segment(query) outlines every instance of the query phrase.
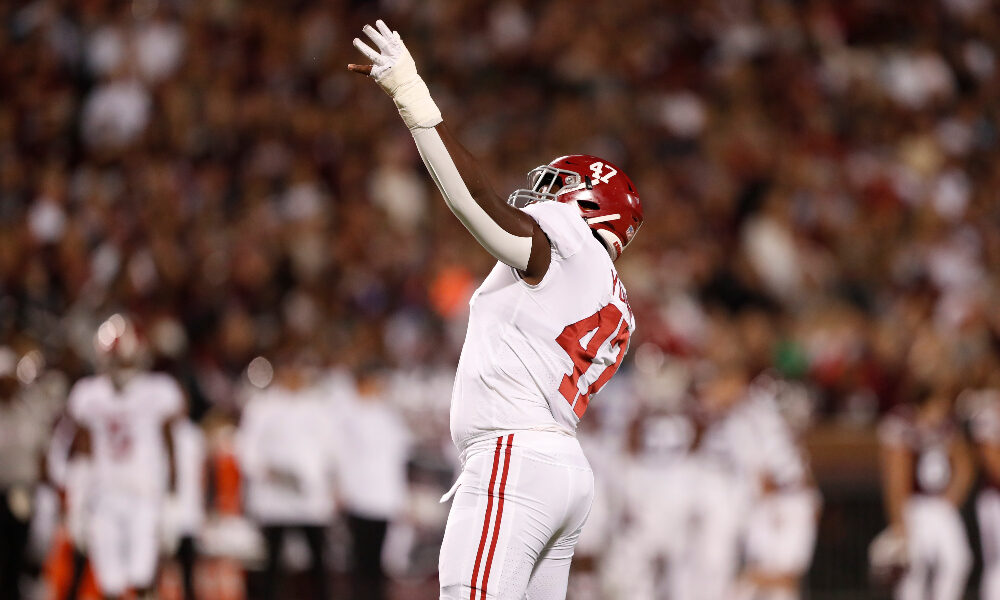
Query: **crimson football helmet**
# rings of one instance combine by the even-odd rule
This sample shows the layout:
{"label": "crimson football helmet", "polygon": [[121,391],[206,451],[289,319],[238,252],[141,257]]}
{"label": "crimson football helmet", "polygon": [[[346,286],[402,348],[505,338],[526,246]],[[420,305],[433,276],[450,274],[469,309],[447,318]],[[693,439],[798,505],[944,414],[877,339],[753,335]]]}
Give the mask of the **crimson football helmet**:
{"label": "crimson football helmet", "polygon": [[609,161],[590,155],[568,155],[556,159],[548,164],[537,167],[528,173],[528,189],[514,190],[507,202],[519,208],[534,202],[550,200],[576,204],[586,222],[608,249],[612,260],[616,260],[623,250],[634,237],[643,221],[643,211],[637,190],[628,176]]}

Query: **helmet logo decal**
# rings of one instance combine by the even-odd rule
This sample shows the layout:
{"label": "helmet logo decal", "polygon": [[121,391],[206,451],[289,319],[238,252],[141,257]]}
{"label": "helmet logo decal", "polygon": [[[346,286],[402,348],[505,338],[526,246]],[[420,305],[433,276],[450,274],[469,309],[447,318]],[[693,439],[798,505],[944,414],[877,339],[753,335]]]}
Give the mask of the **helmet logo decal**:
{"label": "helmet logo decal", "polygon": [[[618,171],[613,167],[602,162],[595,162],[590,164],[589,168],[593,172],[594,182],[595,186],[599,183],[609,183],[609,180],[616,175]],[[606,173],[602,173],[607,166],[608,172]]]}

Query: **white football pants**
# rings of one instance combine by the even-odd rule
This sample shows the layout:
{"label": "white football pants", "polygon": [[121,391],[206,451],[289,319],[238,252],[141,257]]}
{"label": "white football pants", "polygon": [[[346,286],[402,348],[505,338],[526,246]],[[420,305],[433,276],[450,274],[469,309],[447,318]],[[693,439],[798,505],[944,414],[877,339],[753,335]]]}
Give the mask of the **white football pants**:
{"label": "white football pants", "polygon": [[981,539],[983,559],[983,571],[980,589],[980,596],[982,600],[1000,600],[1000,491],[993,488],[989,488],[980,492],[976,500],[976,510]]}
{"label": "white football pants", "polygon": [[[820,504],[818,494],[812,489],[780,490],[764,495],[755,502],[748,515],[745,536],[745,546],[746,560],[749,568],[774,576],[801,575],[808,571],[814,550],[817,526],[817,512]],[[752,589],[748,598],[775,600],[796,600],[800,597],[797,589],[756,589],[748,585]]]}
{"label": "white football pants", "polygon": [[569,570],[575,546],[590,509],[594,492],[593,473],[575,437],[549,432],[519,431],[477,443],[466,451],[463,468],[448,519],[439,559],[440,596],[441,600],[563,600],[566,595]]}
{"label": "white football pants", "polygon": [[739,568],[739,544],[749,500],[745,480],[726,466],[710,458],[694,455],[688,464],[689,476],[687,485],[691,488],[682,492],[688,504],[686,517],[670,535],[679,535],[683,543],[675,544],[668,564],[670,597],[680,600],[710,600],[731,599]]}
{"label": "white football pants", "polygon": [[158,502],[151,498],[111,492],[98,492],[89,525],[87,550],[93,565],[99,586],[104,594],[114,596],[121,595],[129,588],[147,588],[153,584],[158,556]]}
{"label": "white football pants", "polygon": [[[971,552],[962,520],[957,509],[945,499],[933,496],[915,495],[908,500],[904,508],[904,522],[907,536],[909,567],[897,587],[895,596],[897,600],[959,600],[963,595],[972,560]],[[927,581],[930,574],[934,577]]]}

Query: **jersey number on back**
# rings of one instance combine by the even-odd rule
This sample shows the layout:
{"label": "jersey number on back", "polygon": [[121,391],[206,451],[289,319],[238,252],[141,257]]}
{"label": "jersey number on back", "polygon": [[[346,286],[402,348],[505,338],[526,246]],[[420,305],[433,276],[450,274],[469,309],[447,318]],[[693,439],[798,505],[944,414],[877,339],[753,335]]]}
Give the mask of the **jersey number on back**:
{"label": "jersey number on back", "polygon": [[[571,406],[578,417],[582,417],[588,407],[590,396],[598,392],[616,372],[624,357],[630,334],[627,322],[622,320],[622,313],[614,304],[608,304],[595,314],[567,326],[555,340],[568,353],[573,363],[573,370],[562,378],[559,391]],[[605,367],[595,381],[581,394],[579,387],[579,380],[592,364],[602,345],[613,335],[615,336],[611,343],[612,348],[618,348],[618,353],[614,363]],[[594,332],[584,348],[583,342],[589,332]]]}

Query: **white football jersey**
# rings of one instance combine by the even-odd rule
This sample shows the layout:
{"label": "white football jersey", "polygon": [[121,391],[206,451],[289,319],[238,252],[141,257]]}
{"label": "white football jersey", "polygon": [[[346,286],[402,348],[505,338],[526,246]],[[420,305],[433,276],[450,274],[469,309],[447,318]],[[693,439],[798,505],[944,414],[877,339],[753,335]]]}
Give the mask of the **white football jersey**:
{"label": "white football jersey", "polygon": [[[264,390],[254,392],[243,412],[236,444],[242,472],[246,475],[247,513],[264,523],[322,524],[328,522],[334,511],[332,481],[338,455],[342,450],[339,440],[336,408],[316,388],[308,387],[293,391],[278,385],[273,385]],[[287,478],[275,477],[275,472],[282,472]]]}
{"label": "white football jersey", "polygon": [[745,438],[741,452],[748,469],[757,475],[764,475],[772,479],[775,484],[782,487],[794,488],[809,484],[809,470],[803,450],[790,426],[782,414],[777,402],[780,382],[762,375],[751,384],[747,398],[737,409],[734,416],[749,425],[749,437]]}
{"label": "white football jersey", "polygon": [[183,393],[173,377],[158,373],[142,373],[134,376],[120,391],[116,390],[109,377],[103,375],[83,378],[73,386],[68,401],[69,411],[74,420],[86,427],[90,431],[94,481],[98,491],[111,490],[154,496],[160,496],[165,491],[167,475],[166,464],[167,458],[163,438],[163,424],[182,411]]}
{"label": "white football jersey", "polygon": [[552,244],[551,263],[542,281],[533,286],[523,281],[514,268],[498,262],[470,300],[471,309],[467,333],[456,374],[451,403],[451,436],[461,451],[474,441],[510,430],[560,430],[573,434],[593,395],[612,377],[625,355],[635,323],[625,289],[606,250],[595,237],[574,206],[555,202],[539,202],[523,209],[537,221]]}

